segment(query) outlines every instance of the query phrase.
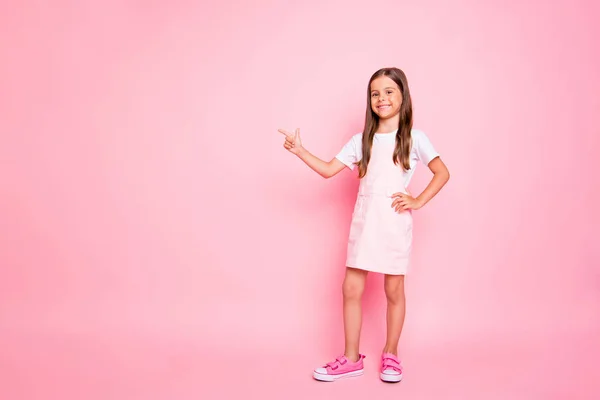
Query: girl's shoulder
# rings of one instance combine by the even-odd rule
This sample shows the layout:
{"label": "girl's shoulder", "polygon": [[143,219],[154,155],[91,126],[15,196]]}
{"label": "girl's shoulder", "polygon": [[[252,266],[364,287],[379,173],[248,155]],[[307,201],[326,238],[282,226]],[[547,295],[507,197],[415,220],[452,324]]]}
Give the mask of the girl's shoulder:
{"label": "girl's shoulder", "polygon": [[354,146],[359,147],[357,146],[362,146],[362,143],[363,133],[361,132],[354,134],[350,137],[349,142],[353,144]]}
{"label": "girl's shoulder", "polygon": [[424,131],[420,129],[416,128],[412,128],[411,131],[411,137],[415,140],[419,140],[424,138],[426,139],[427,137]]}
{"label": "girl's shoulder", "polygon": [[430,141],[427,135],[423,130],[415,128],[411,129],[411,136],[413,144],[413,147],[419,147],[420,145],[429,143]]}
{"label": "girl's shoulder", "polygon": [[412,141],[411,152],[419,159],[423,160],[426,165],[432,160],[439,155],[434,146],[424,131],[419,129],[412,129],[411,131]]}

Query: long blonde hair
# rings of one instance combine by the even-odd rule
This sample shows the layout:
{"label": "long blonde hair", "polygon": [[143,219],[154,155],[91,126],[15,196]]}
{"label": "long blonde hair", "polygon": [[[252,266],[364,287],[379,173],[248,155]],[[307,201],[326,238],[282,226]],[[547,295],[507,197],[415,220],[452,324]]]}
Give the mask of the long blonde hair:
{"label": "long blonde hair", "polygon": [[374,136],[379,124],[379,117],[373,111],[371,107],[371,84],[377,77],[386,76],[393,80],[399,86],[402,96],[402,103],[399,112],[399,123],[398,130],[396,134],[396,144],[393,156],[393,161],[397,166],[399,163],[404,170],[410,169],[411,133],[413,123],[412,102],[406,76],[404,72],[397,68],[382,68],[373,74],[370,79],[367,90],[367,103],[365,124],[362,136],[362,159],[357,163],[359,172],[359,178],[363,178],[366,175],[372,147]]}

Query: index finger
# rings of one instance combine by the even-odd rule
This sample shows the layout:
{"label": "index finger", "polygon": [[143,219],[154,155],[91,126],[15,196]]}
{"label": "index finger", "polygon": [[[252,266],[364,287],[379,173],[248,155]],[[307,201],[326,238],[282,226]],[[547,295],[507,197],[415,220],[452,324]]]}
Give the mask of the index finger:
{"label": "index finger", "polygon": [[289,136],[293,136],[294,135],[290,133],[283,129],[278,129],[278,131],[286,136],[291,137]]}

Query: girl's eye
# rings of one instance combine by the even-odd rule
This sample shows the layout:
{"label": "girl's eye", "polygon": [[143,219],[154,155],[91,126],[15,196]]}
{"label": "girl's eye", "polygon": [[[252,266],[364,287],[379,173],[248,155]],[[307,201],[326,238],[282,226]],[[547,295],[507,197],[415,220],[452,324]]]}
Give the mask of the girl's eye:
{"label": "girl's eye", "polygon": [[386,92],[391,95],[393,92],[391,91]]}
{"label": "girl's eye", "polygon": [[372,96],[373,97],[377,96],[378,94],[377,93],[373,93]]}

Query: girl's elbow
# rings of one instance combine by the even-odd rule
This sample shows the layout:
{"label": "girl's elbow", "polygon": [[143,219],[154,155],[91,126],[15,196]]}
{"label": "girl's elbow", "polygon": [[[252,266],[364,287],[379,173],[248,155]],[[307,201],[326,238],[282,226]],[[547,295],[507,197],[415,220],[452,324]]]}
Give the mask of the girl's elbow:
{"label": "girl's elbow", "polygon": [[450,173],[448,172],[447,171],[444,175],[444,179],[443,184],[444,186],[447,185],[450,179]]}
{"label": "girl's elbow", "polygon": [[[449,170],[447,166],[444,162],[439,162],[437,166],[438,172],[440,172],[440,174],[447,182],[450,178],[450,174]],[[440,160],[441,161],[442,160],[438,158],[438,160]]]}
{"label": "girl's elbow", "polygon": [[331,170],[333,169],[329,168],[322,171],[321,175],[324,179],[328,179],[334,176],[336,174]]}
{"label": "girl's elbow", "polygon": [[449,168],[444,167],[435,172],[435,174],[440,176],[446,180],[449,180],[450,178],[450,173],[448,169]]}
{"label": "girl's elbow", "polygon": [[437,179],[444,182],[444,183],[448,182],[450,178],[450,174],[448,170],[446,169],[447,170],[442,170],[434,173],[434,175],[436,178]]}

